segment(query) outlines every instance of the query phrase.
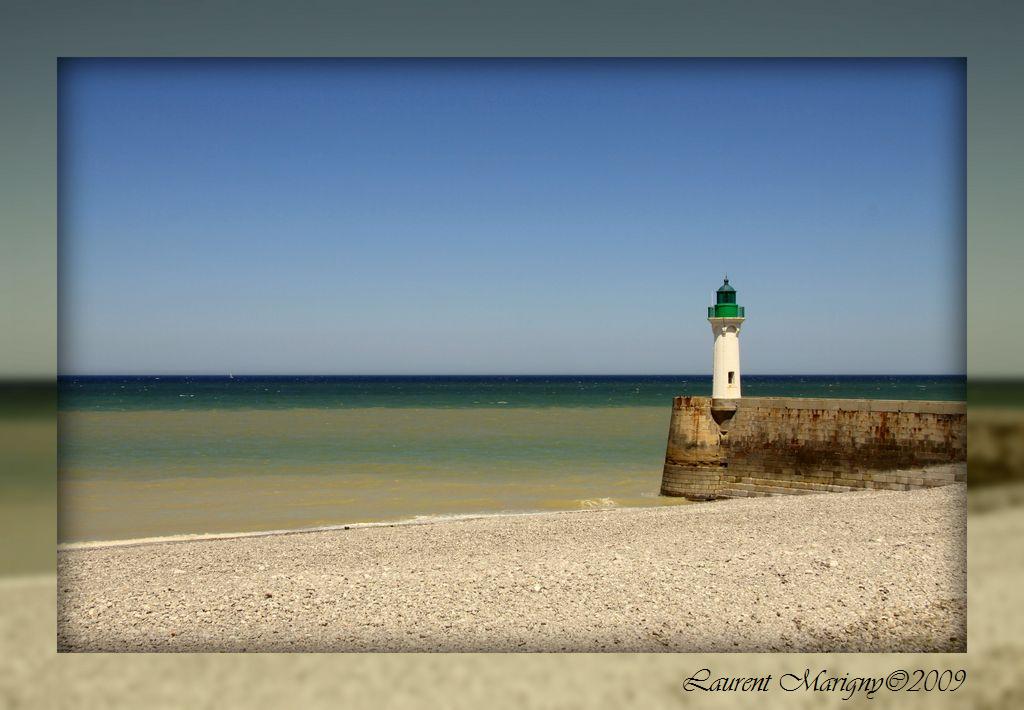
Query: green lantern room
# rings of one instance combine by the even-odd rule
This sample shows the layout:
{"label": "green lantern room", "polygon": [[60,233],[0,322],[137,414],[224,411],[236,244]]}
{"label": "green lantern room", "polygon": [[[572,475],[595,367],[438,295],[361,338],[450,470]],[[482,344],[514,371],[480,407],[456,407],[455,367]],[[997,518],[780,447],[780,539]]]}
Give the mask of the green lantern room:
{"label": "green lantern room", "polygon": [[716,293],[716,305],[712,306],[708,308],[708,318],[744,318],[744,307],[737,304],[736,290],[729,283],[729,279],[725,277],[723,285],[719,287]]}

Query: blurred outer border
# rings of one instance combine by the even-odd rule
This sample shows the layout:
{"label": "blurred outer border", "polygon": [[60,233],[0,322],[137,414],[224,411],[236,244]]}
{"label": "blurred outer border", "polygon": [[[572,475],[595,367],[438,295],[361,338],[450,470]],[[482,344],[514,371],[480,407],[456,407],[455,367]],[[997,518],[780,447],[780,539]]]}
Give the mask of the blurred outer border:
{"label": "blurred outer border", "polygon": [[[56,58],[67,56],[967,56],[968,72],[968,372],[973,378],[1024,376],[1024,329],[1014,301],[1020,292],[1018,269],[1024,263],[1023,200],[1024,53],[1015,50],[1024,22],[1024,5],[1016,2],[752,3],[725,0],[697,3],[422,2],[418,0],[347,2],[99,2],[86,3],[9,0],[0,6],[0,245],[0,378],[16,379],[26,400],[0,390],[8,415],[0,417],[0,499],[35,518],[4,519],[4,545],[21,550],[20,567],[52,569],[54,536],[52,530],[56,450],[52,380],[56,369]],[[425,701],[470,707],[481,703],[533,706],[621,704],[633,701],[668,706],[706,702],[710,699],[682,695],[675,689],[682,672],[707,665],[723,672],[786,672],[807,663],[858,673],[908,666],[908,657],[655,656],[549,657],[422,656],[248,657],[54,657],[52,578],[21,578],[0,585],[0,704],[57,705],[56,681],[77,708],[119,700],[130,706],[245,703],[250,707],[291,703],[337,706],[387,697],[392,708]],[[1008,561],[973,545],[981,530],[993,538],[1018,533],[1006,519],[984,515],[972,523],[970,648],[976,652],[990,634],[1003,640],[971,666],[973,698],[992,702],[1021,700],[1021,691],[997,690],[1000,663],[1021,661],[1020,614],[1004,595],[993,594],[988,580]],[[1019,405],[1000,385],[979,383],[979,392]],[[820,698],[796,695],[771,699],[786,704],[815,704]],[[940,666],[963,666],[963,657],[932,658]],[[45,491],[33,490],[33,479],[48,475]],[[43,388],[21,387],[26,379],[42,381]],[[746,705],[768,699],[733,697]],[[30,523],[46,513],[46,528]]]}
{"label": "blurred outer border", "polygon": [[971,238],[969,249],[969,374],[976,376],[1024,375],[1024,333],[1022,312],[992,307],[1010,298],[1024,254],[1019,228],[1024,221],[1021,171],[1024,149],[1017,127],[1024,123],[1024,54],[1015,50],[1024,17],[1020,2],[932,2],[823,3],[812,0],[770,3],[712,0],[692,7],[678,2],[555,3],[544,0],[432,2],[417,0],[368,0],[362,3],[327,0],[145,3],[112,0],[92,2],[7,0],[0,8],[0,49],[4,130],[0,136],[0,222],[5,249],[0,274],[0,376],[51,377],[56,370],[56,58],[60,56],[694,56],[968,56],[968,200]]}

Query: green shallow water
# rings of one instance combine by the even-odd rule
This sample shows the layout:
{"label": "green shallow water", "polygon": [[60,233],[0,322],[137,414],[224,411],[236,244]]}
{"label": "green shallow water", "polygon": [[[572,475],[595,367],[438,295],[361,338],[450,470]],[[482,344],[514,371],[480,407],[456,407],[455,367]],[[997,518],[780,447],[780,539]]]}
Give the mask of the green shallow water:
{"label": "green shallow water", "polygon": [[657,496],[670,411],[669,407],[565,408],[547,407],[539,409],[336,409],[73,412],[60,413],[61,462],[59,536],[61,541],[105,540],[193,533],[235,532],[402,519],[425,516],[681,503]]}
{"label": "green shallow water", "polygon": [[[61,541],[107,540],[185,534],[241,532],[461,514],[580,509],[611,506],[674,505],[682,501],[657,497],[673,395],[710,393],[708,376],[499,377],[61,377],[59,383],[60,508],[58,534]],[[963,377],[745,376],[745,395],[909,399],[964,399]]]}

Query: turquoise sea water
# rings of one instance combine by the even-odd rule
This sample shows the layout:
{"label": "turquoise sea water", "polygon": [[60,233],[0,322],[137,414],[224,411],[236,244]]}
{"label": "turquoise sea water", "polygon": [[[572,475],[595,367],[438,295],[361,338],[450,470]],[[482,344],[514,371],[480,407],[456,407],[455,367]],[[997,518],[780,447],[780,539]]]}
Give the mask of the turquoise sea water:
{"label": "turquoise sea water", "polygon": [[[710,377],[124,377],[62,378],[59,383],[60,540],[72,541],[295,528],[429,516],[681,503],[657,496],[673,395],[710,393]],[[965,384],[963,377],[743,377],[745,395],[963,400]]]}
{"label": "turquoise sea water", "polygon": [[[130,411],[145,410],[329,408],[396,407],[594,407],[669,406],[672,398],[679,395],[711,395],[711,377],[707,375],[682,376],[276,376],[61,377],[58,403],[61,410]],[[843,398],[964,400],[966,389],[964,376],[769,376],[743,375],[743,393],[748,396],[835,397]]]}

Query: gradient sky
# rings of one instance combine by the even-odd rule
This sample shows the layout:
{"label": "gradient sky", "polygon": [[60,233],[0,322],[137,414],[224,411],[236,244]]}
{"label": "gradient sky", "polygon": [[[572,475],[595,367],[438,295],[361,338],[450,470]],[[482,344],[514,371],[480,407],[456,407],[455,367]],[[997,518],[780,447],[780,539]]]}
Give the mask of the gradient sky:
{"label": "gradient sky", "polygon": [[64,60],[59,75],[60,373],[709,373],[712,341],[705,310],[726,271],[748,311],[740,343],[745,373],[962,373],[964,369],[964,63],[939,60]]}

